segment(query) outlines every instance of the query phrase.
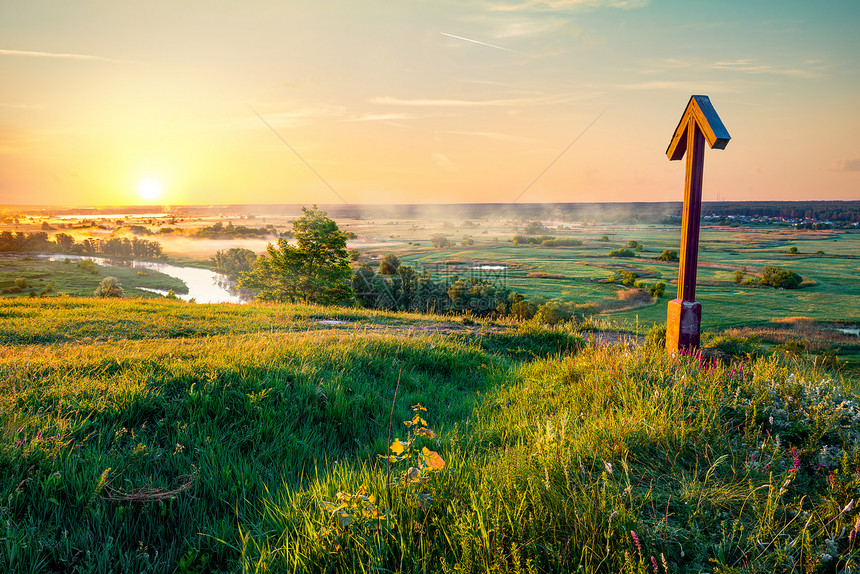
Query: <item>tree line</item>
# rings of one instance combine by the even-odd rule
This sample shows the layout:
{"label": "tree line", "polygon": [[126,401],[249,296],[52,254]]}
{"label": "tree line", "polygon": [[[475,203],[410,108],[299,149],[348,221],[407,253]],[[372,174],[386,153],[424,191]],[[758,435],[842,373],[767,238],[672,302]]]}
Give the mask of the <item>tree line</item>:
{"label": "tree line", "polygon": [[124,238],[95,239],[91,238],[78,242],[70,235],[63,233],[56,234],[53,241],[49,239],[47,232],[34,232],[30,233],[4,231],[0,233],[0,251],[6,252],[48,251],[79,255],[105,255],[123,257],[148,258],[156,258],[162,255],[162,247],[159,242],[137,238],[132,239]]}
{"label": "tree line", "polygon": [[350,265],[346,244],[347,236],[327,214],[315,206],[311,209],[303,208],[303,215],[293,222],[294,245],[283,237],[267,247],[266,253],[257,257],[249,250],[236,248],[218,252],[212,260],[215,269],[238,276],[239,287],[257,290],[257,298],[264,301],[287,302],[306,302],[326,305],[337,304],[354,304],[373,309],[430,313],[467,313],[480,316],[511,316],[528,319],[540,312],[541,306],[526,301],[524,296],[494,283],[484,277],[469,277],[434,278],[427,271],[419,273],[409,266],[402,265],[396,255],[388,254],[381,260],[378,272],[365,263],[353,269]]}

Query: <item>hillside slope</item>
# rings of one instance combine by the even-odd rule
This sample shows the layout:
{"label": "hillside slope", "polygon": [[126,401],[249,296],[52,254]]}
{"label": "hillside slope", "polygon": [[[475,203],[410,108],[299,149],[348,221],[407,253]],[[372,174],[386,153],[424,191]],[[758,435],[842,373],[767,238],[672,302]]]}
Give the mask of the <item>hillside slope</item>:
{"label": "hillside slope", "polygon": [[448,318],[297,306],[193,305],[169,301],[55,299],[0,303],[0,521],[0,570],[14,572],[400,571],[423,572],[618,571],[622,569],[756,571],[856,568],[859,522],[853,502],[860,492],[859,403],[852,381],[832,377],[813,365],[778,356],[717,365],[694,357],[667,358],[659,348],[588,345],[574,330],[452,321]]}

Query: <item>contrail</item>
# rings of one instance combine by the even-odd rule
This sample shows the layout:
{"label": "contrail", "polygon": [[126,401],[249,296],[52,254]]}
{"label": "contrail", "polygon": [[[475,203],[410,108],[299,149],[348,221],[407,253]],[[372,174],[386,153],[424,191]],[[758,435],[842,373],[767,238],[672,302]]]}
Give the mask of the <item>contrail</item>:
{"label": "contrail", "polygon": [[133,61],[109,58],[82,54],[68,53],[60,53],[36,51],[28,51],[4,49],[0,49],[0,55],[32,57],[51,58],[70,59],[87,60],[100,61],[118,63],[139,63]]}
{"label": "contrail", "polygon": [[306,161],[293,146],[290,145],[274,128],[258,113],[252,107],[251,109],[254,113],[300,160],[325,184],[330,190],[336,196],[348,207],[352,210],[355,217],[358,218],[359,215],[356,209],[343,198],[329,183],[329,182]]}
{"label": "contrail", "polygon": [[464,37],[446,33],[440,32],[441,35],[473,43],[480,45],[491,47],[497,49],[510,52],[517,53],[515,50],[510,49],[500,46]]}

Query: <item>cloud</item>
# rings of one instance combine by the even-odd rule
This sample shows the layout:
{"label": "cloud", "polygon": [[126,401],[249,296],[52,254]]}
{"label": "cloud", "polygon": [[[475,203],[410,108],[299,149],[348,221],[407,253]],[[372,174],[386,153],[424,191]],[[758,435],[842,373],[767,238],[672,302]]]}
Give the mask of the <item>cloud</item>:
{"label": "cloud", "polygon": [[456,165],[446,156],[440,153],[436,153],[432,155],[432,157],[435,163],[442,169],[446,171],[453,172],[457,172],[459,171]]}
{"label": "cloud", "polygon": [[691,80],[689,81],[658,81],[636,82],[624,84],[611,84],[604,87],[626,90],[641,90],[646,91],[663,90],[667,90],[687,92],[691,91],[696,93],[701,92],[710,92],[721,93],[735,91],[724,83],[714,82],[703,83]]}
{"label": "cloud", "polygon": [[835,161],[830,168],[836,171],[856,172],[860,172],[860,156],[850,159],[843,159]]}
{"label": "cloud", "polygon": [[138,63],[133,61],[109,58],[98,56],[70,53],[60,53],[36,51],[26,51],[18,50],[0,49],[0,55],[45,58],[83,60],[108,62],[115,63]]}
{"label": "cloud", "polygon": [[477,100],[441,99],[429,99],[425,98],[409,99],[405,99],[390,97],[375,97],[370,99],[370,103],[384,105],[412,106],[425,107],[476,107],[485,106],[489,107],[531,105],[541,105],[561,103],[567,100],[556,97],[517,98],[511,99]]}
{"label": "cloud", "polygon": [[515,143],[526,143],[534,141],[529,138],[497,132],[465,131],[450,130],[443,133],[446,133],[456,135],[461,135],[485,138],[500,141]]}
{"label": "cloud", "polygon": [[737,71],[756,74],[771,74],[807,78],[816,78],[822,76],[823,68],[821,61],[815,60],[808,60],[802,63],[802,66],[790,68],[780,68],[746,59],[740,59],[732,61],[717,62],[710,65],[712,69]]}
{"label": "cloud", "polygon": [[651,0],[528,0],[517,4],[493,4],[490,9],[498,11],[514,11],[536,9],[555,10],[578,9],[613,8],[630,9],[643,7],[649,4]]}
{"label": "cloud", "polygon": [[415,119],[414,115],[403,113],[382,113],[378,114],[366,114],[361,116],[342,120],[348,122],[382,121],[400,120]]}

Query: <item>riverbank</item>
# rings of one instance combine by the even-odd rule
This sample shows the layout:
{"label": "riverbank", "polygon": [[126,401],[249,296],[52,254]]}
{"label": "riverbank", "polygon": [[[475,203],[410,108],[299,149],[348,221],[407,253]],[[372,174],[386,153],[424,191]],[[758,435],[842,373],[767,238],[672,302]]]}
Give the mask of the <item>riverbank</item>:
{"label": "riverbank", "polygon": [[[11,297],[56,296],[62,294],[73,296],[91,296],[102,279],[108,275],[118,278],[128,297],[153,298],[166,296],[171,290],[179,298],[200,303],[245,303],[248,298],[237,291],[234,281],[222,274],[207,269],[177,265],[159,260],[136,260],[103,257],[45,253],[12,253],[0,255],[0,296]],[[91,261],[92,265],[82,264],[81,261]]]}

